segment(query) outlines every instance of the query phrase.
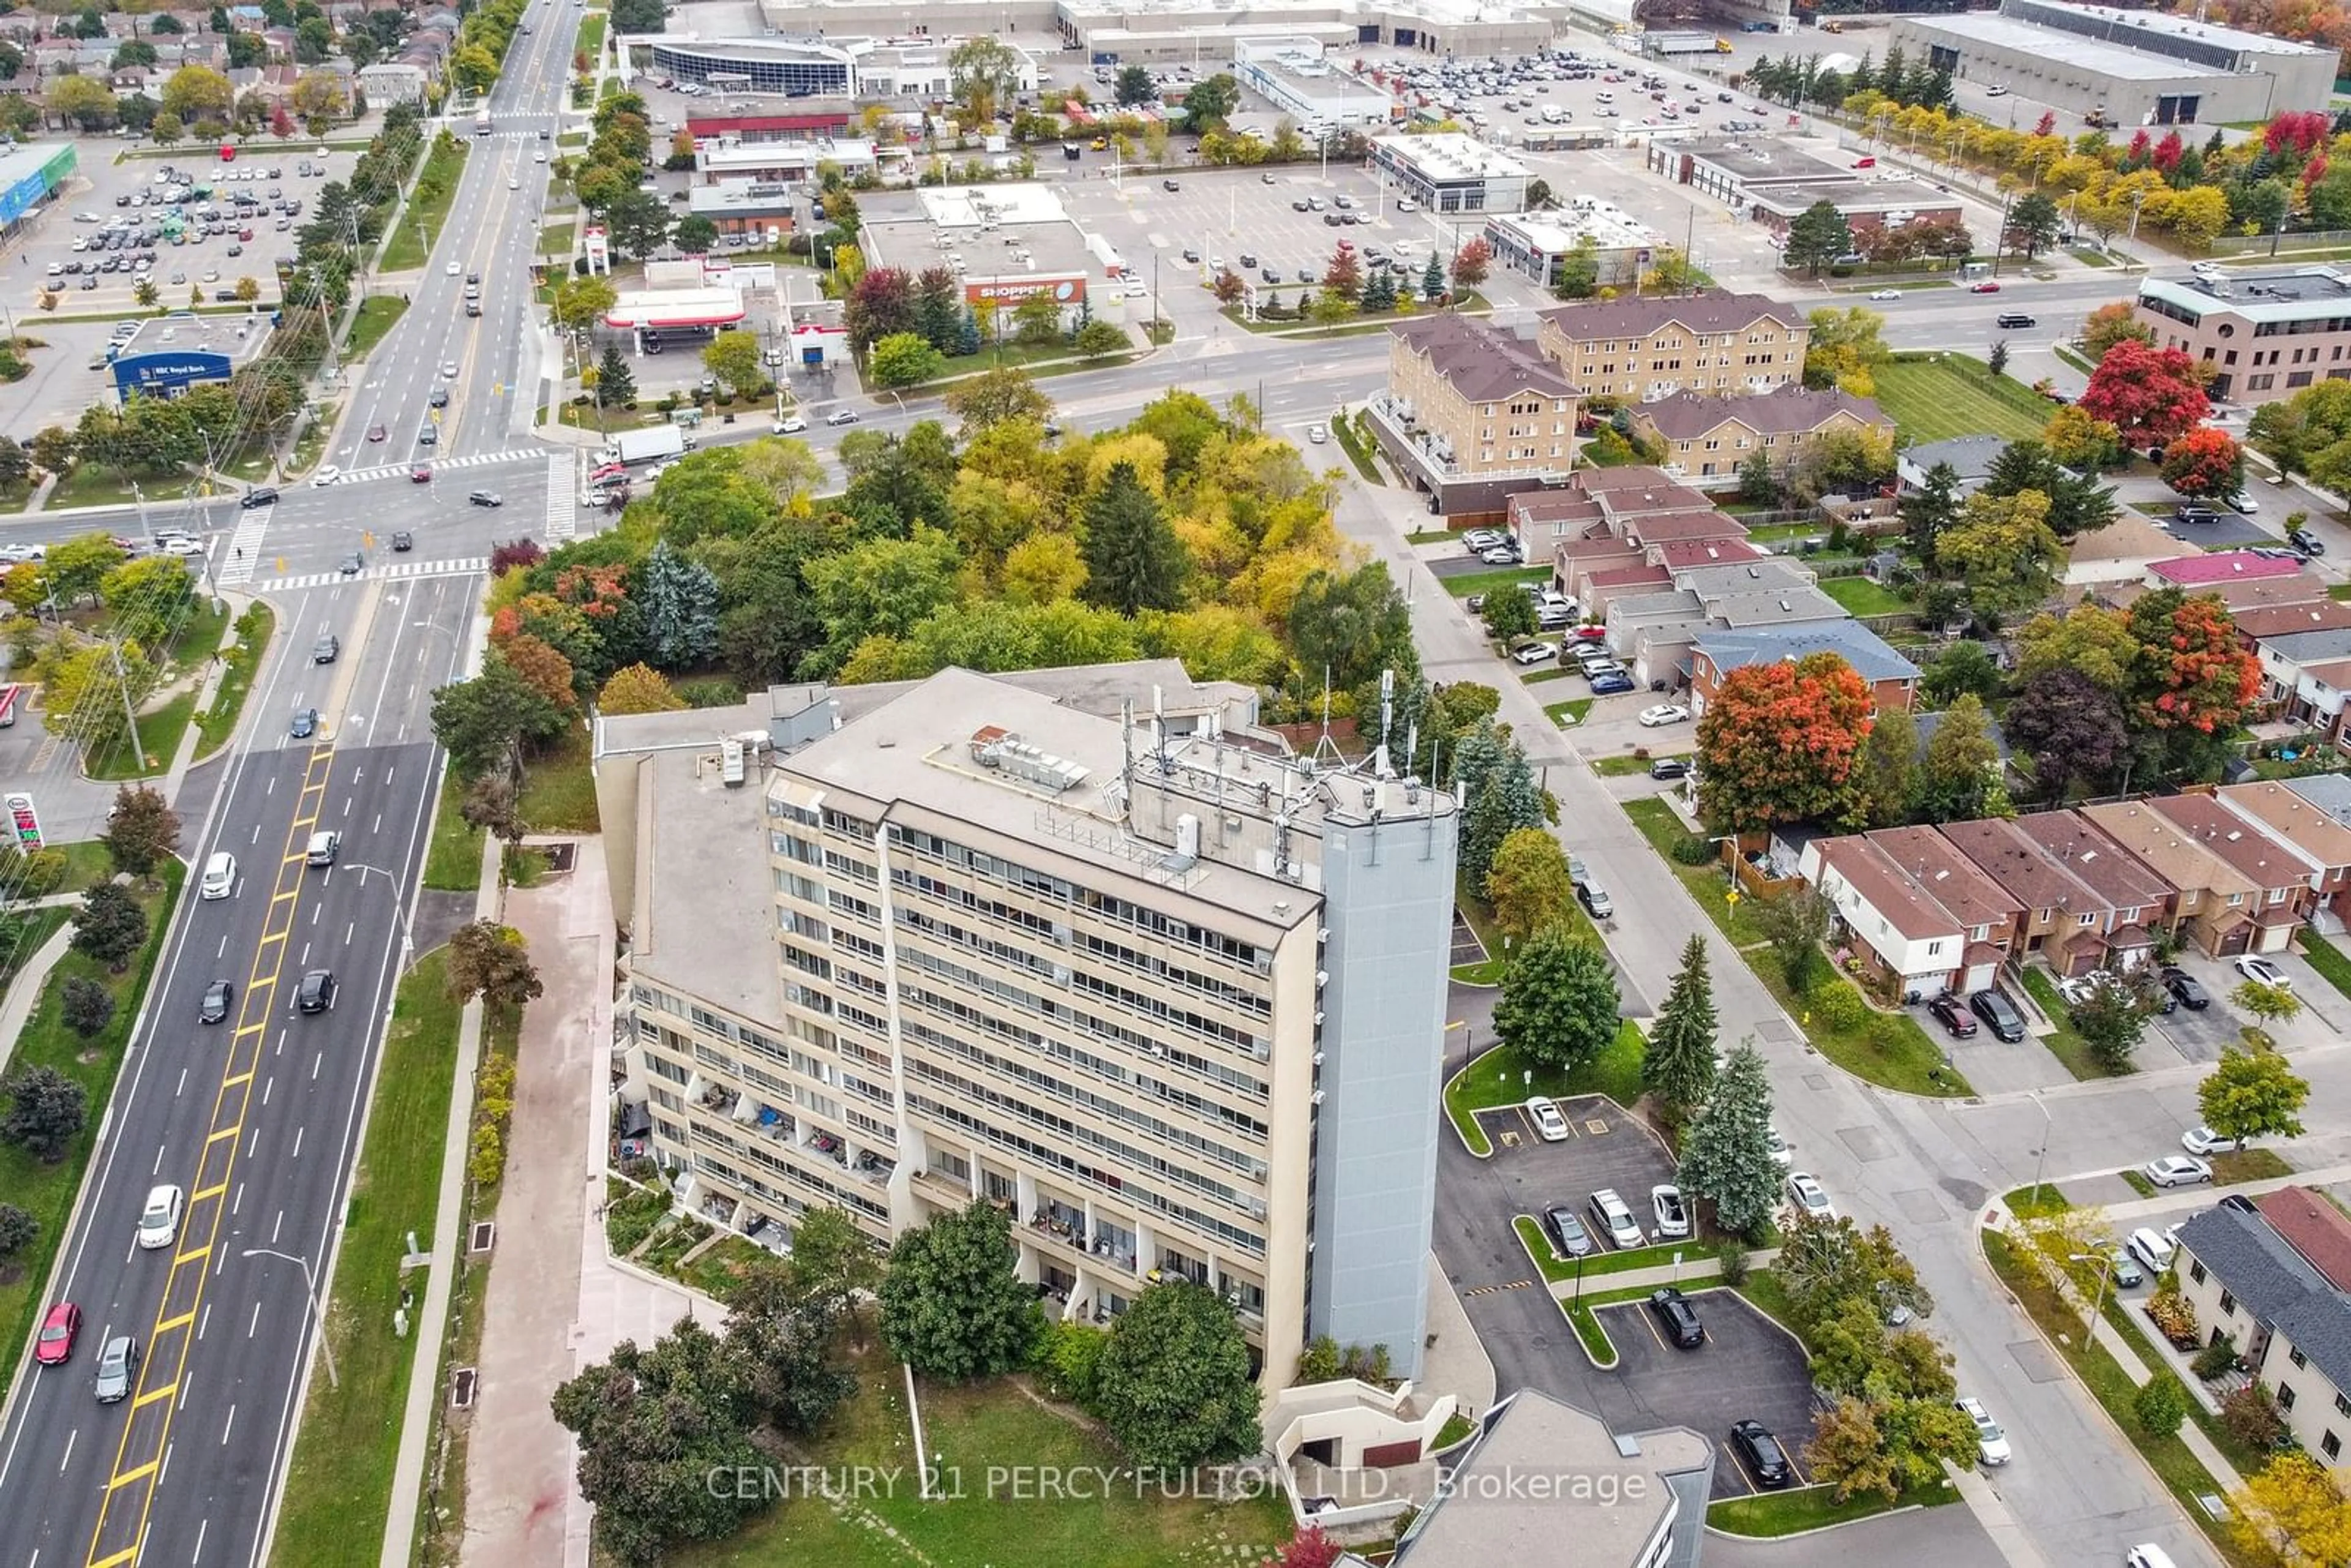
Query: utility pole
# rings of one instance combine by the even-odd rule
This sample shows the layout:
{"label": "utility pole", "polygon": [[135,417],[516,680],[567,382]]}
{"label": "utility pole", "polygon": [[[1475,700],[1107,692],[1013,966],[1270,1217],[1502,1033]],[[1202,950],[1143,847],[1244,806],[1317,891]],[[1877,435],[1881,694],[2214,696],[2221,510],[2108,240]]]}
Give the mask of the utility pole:
{"label": "utility pole", "polygon": [[120,655],[120,638],[119,631],[109,638],[109,650],[123,706],[134,758],[138,758],[143,769],[145,754],[140,741],[135,714],[128,687],[127,676]]}

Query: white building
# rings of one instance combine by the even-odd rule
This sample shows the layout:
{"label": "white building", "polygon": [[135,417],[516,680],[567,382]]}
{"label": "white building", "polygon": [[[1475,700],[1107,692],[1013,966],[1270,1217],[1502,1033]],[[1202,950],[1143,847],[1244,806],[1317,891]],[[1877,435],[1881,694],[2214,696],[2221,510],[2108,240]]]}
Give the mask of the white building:
{"label": "white building", "polygon": [[1380,137],[1374,141],[1374,162],[1396,183],[1402,194],[1437,213],[1520,213],[1525,208],[1528,166],[1510,154],[1464,133],[1443,132],[1419,135],[1397,134]]}
{"label": "white building", "polygon": [[1527,277],[1547,288],[1557,281],[1561,262],[1587,243],[1592,246],[1598,271],[1596,281],[1602,287],[1630,287],[1652,260],[1656,239],[1647,227],[1619,208],[1592,197],[1578,196],[1568,208],[1512,214],[1499,214],[1488,217],[1483,230],[1499,264]]}
{"label": "white building", "polygon": [[1234,46],[1234,73],[1240,85],[1262,96],[1311,138],[1344,126],[1384,126],[1401,111],[1401,99],[1335,66],[1326,56],[1323,47],[1311,37],[1285,37],[1242,39]]}

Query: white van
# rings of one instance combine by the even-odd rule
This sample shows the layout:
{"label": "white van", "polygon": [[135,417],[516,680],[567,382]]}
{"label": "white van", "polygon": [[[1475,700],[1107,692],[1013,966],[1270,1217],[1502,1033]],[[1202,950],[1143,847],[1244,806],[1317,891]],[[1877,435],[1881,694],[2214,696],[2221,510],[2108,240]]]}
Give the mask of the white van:
{"label": "white van", "polygon": [[236,863],[234,855],[225,851],[216,852],[208,859],[201,879],[200,895],[203,900],[209,901],[228,898],[233,891],[236,876]]}
{"label": "white van", "polygon": [[2143,1228],[2133,1231],[2126,1241],[2127,1249],[2146,1267],[2151,1276],[2159,1276],[2168,1270],[2177,1250],[2176,1244],[2167,1236],[2151,1228]]}

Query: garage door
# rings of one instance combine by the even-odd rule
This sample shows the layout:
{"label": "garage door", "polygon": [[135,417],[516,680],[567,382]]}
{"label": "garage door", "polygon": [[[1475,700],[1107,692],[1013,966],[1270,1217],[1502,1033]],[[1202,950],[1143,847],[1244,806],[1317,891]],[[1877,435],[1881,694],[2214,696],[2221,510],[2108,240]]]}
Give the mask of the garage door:
{"label": "garage door", "polygon": [[2249,922],[2241,922],[2222,935],[2217,947],[2217,956],[2227,956],[2244,953],[2249,950],[2253,928]]}

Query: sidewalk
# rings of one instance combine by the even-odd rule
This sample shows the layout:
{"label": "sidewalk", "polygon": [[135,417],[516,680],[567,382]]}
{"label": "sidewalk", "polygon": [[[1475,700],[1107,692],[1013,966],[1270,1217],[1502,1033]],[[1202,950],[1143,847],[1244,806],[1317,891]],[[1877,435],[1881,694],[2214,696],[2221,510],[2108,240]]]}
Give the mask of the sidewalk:
{"label": "sidewalk", "polygon": [[[16,1042],[37,1005],[50,972],[68,952],[74,930],[70,922],[57,929],[26,962],[10,981],[5,996],[0,996],[0,1073],[4,1075]],[[37,902],[36,906],[78,901],[80,894],[58,894]]]}
{"label": "sidewalk", "polygon": [[[1582,1281],[1582,1293],[1592,1294],[1626,1290],[1719,1282],[1720,1260],[1711,1250],[1698,1250],[1693,1243],[1693,1251],[1683,1263],[1604,1273],[1587,1270]],[[1554,1299],[1569,1301],[1579,1294],[1576,1279],[1551,1282],[1548,1287]],[[1766,1269],[1777,1261],[1780,1249],[1773,1248],[1750,1252],[1748,1261],[1751,1269]]]}

